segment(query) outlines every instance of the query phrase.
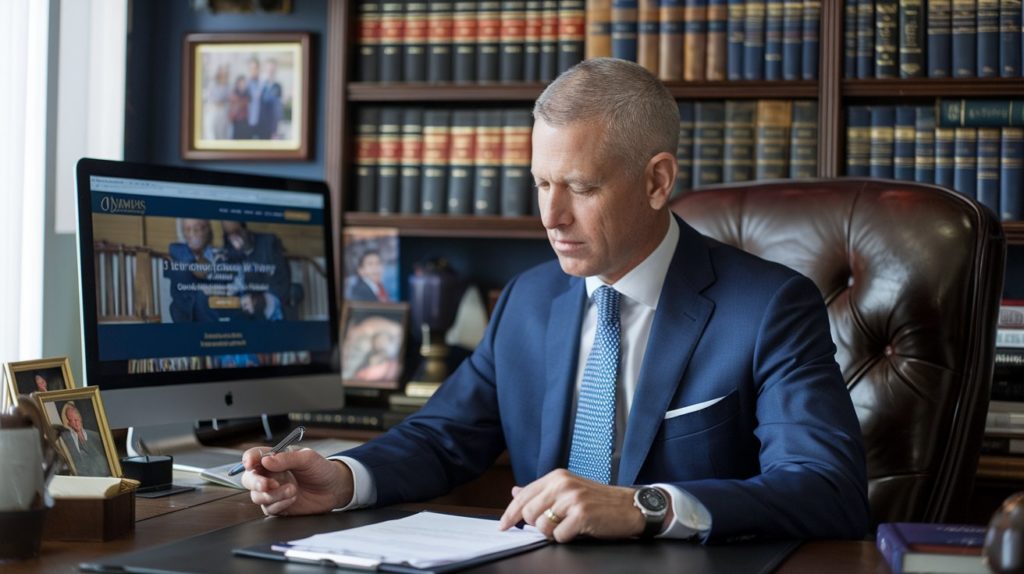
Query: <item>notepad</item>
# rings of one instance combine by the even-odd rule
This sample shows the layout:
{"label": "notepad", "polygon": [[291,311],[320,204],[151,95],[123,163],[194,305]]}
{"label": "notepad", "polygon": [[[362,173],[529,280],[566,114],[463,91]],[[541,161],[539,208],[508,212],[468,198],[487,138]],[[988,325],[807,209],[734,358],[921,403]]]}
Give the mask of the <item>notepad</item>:
{"label": "notepad", "polygon": [[544,535],[531,526],[500,531],[496,520],[458,516],[431,512],[421,512],[404,518],[376,523],[371,525],[321,534],[272,545],[271,550],[279,554],[269,556],[249,551],[245,555],[260,557],[305,562],[329,563],[348,568],[401,572],[420,571],[444,572],[458,569],[522,552],[544,545],[548,542]]}

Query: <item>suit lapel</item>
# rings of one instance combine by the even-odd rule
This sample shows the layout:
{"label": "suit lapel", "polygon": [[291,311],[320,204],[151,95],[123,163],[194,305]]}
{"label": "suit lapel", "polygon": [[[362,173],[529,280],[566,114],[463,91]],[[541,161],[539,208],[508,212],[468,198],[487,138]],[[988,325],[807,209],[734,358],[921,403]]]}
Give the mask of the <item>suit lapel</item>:
{"label": "suit lapel", "polygon": [[586,292],[583,279],[572,278],[566,291],[552,300],[545,340],[547,381],[541,420],[541,441],[537,472],[537,478],[562,465],[568,433],[568,421],[574,389],[574,378],[579,349],[579,343]]}
{"label": "suit lapel", "polygon": [[645,460],[671,400],[675,394],[696,346],[714,309],[714,303],[700,293],[715,280],[708,249],[704,239],[692,228],[677,218],[680,229],[680,237],[662,289],[644,356],[628,420],[616,484],[624,485],[633,484]]}

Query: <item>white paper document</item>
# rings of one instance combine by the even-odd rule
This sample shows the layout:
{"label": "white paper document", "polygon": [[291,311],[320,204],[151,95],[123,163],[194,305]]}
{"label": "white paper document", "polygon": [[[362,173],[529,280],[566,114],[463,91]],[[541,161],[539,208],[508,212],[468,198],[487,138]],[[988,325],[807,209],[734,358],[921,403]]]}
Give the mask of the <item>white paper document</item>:
{"label": "white paper document", "polygon": [[345,530],[326,533],[292,541],[274,549],[283,550],[288,558],[328,560],[354,567],[372,569],[381,564],[404,564],[417,568],[424,569],[471,560],[475,558],[525,547],[545,541],[545,536],[531,526],[499,531],[496,520],[463,517],[430,512],[422,512],[408,517]]}

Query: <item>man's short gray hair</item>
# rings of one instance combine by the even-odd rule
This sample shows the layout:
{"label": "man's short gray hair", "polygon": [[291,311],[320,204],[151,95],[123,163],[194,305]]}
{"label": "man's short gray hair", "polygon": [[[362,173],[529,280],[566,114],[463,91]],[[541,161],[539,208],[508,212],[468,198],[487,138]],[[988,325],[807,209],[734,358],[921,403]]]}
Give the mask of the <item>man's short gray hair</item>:
{"label": "man's short gray hair", "polygon": [[609,58],[596,58],[584,61],[566,71],[547,87],[536,101],[533,112],[535,120],[542,120],[550,126],[559,127],[578,122],[598,121],[607,127],[607,139],[604,143],[604,151],[624,163],[629,170],[642,170],[653,155],[664,151],[675,156],[678,142],[679,116],[677,102],[660,80],[640,65],[625,60]]}

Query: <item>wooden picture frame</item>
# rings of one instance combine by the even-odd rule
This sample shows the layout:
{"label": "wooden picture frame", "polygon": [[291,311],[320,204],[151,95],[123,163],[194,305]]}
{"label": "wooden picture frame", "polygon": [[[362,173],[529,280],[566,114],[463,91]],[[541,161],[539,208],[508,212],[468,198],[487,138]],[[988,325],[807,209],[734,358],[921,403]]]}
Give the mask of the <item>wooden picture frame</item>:
{"label": "wooden picture frame", "polygon": [[8,362],[4,364],[4,405],[14,405],[16,395],[29,395],[33,393],[56,390],[73,389],[75,385],[68,357],[53,357],[44,359]]}
{"label": "wooden picture frame", "polygon": [[304,160],[310,158],[312,85],[311,76],[311,35],[307,33],[204,33],[186,35],[183,48],[181,151],[185,160]]}
{"label": "wooden picture frame", "polygon": [[346,301],[342,311],[341,334],[341,364],[343,385],[348,387],[398,390],[400,386],[404,363],[406,334],[409,306],[405,303],[380,303],[357,301]]}
{"label": "wooden picture frame", "polygon": [[[73,476],[94,476],[121,477],[122,473],[117,452],[97,387],[79,388],[36,393],[34,396],[47,423],[63,425],[72,431],[63,435],[58,442],[68,461]],[[77,437],[84,436],[84,445]],[[77,423],[74,418],[77,413]]]}

